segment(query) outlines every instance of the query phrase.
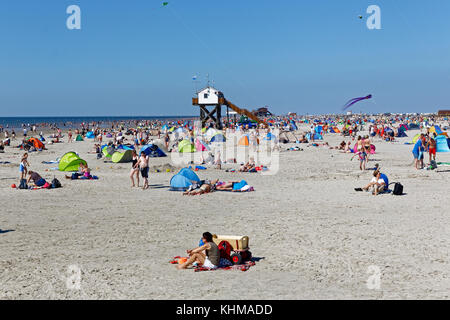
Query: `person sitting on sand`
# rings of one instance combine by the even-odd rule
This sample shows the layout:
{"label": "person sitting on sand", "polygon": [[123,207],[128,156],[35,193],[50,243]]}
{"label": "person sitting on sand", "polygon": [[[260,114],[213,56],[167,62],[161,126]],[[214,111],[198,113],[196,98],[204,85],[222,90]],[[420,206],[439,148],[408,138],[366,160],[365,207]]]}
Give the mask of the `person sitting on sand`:
{"label": "person sitting on sand", "polygon": [[46,180],[41,177],[38,173],[30,170],[28,173],[29,177],[27,180],[27,184],[29,184],[32,179],[34,183],[34,186],[39,187],[41,187],[45,185],[46,184]]}
{"label": "person sitting on sand", "polygon": [[78,169],[78,171],[73,173],[71,176],[65,175],[66,180],[67,179],[76,180],[80,177],[83,176],[90,176],[90,170],[87,166],[82,163],[80,163]]}
{"label": "person sitting on sand", "polygon": [[376,195],[384,191],[387,187],[385,182],[384,179],[381,178],[381,172],[378,170],[377,170],[373,173],[373,177],[371,181],[366,187],[362,188],[362,190],[367,191],[369,191],[370,188],[373,188],[373,192],[372,190],[373,195]]}
{"label": "person sitting on sand", "polygon": [[253,155],[252,157],[250,157],[248,162],[240,167],[239,172],[249,172],[257,167],[256,166]]}
{"label": "person sitting on sand", "polygon": [[352,153],[351,145],[351,141],[347,141],[349,142],[344,146],[343,152],[346,153]]}
{"label": "person sitting on sand", "polygon": [[220,261],[220,251],[217,245],[213,241],[213,237],[211,233],[205,232],[202,236],[203,245],[191,250],[187,250],[187,254],[189,255],[189,259],[184,263],[177,266],[177,269],[187,269],[191,264],[196,263],[206,268],[212,269],[216,269],[219,265]]}

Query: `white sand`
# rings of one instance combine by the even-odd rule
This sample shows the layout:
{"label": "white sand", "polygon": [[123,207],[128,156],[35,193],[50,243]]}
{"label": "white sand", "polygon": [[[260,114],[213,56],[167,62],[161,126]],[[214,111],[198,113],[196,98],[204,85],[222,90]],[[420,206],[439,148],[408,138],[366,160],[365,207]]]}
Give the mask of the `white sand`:
{"label": "white sand", "polygon": [[[64,184],[62,189],[28,191],[11,189],[10,185],[19,181],[18,165],[22,151],[10,148],[0,156],[0,161],[11,161],[14,165],[0,165],[0,229],[12,231],[0,234],[0,299],[119,299],[287,299],[320,298],[331,299],[450,298],[450,172],[416,171],[412,166],[411,146],[404,145],[415,133],[409,132],[409,137],[395,143],[375,142],[378,153],[374,156],[392,181],[400,181],[404,186],[406,195],[399,197],[388,195],[374,196],[352,190],[366,184],[371,178],[371,171],[359,172],[357,159],[350,161],[350,155],[327,149],[301,146],[305,151],[281,153],[280,172],[274,176],[246,173],[229,173],[212,169],[198,173],[201,178],[220,178],[226,180],[247,180],[257,192],[239,194],[219,192],[198,197],[187,197],[163,188],[131,189],[128,176],[131,164],[108,164],[85,152],[92,149],[93,141],[52,145],[43,153],[31,153],[31,168],[50,180],[54,175]],[[168,261],[174,256],[184,254],[186,249],[195,247],[204,231],[220,234],[249,235],[252,255],[264,258],[248,271],[219,271],[209,272],[177,271]],[[44,170],[57,165],[45,165],[40,162],[53,160],[70,150],[78,151],[101,180],[95,181],[66,181],[62,172]],[[380,290],[369,290],[366,284],[371,264],[381,269]],[[74,265],[81,268],[80,290],[67,286],[68,268]],[[150,185],[168,185],[172,173],[150,173]],[[343,140],[342,136],[329,134],[325,139],[335,146]],[[170,158],[151,159],[152,164],[165,164]],[[438,154],[438,161],[450,161],[450,154]]]}

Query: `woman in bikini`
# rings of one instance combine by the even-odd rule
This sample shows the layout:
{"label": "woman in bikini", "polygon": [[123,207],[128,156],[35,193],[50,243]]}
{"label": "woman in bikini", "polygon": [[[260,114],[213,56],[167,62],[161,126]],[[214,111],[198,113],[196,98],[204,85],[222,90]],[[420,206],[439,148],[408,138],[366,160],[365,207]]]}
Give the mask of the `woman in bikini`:
{"label": "woman in bikini", "polygon": [[134,149],[132,152],[132,168],[130,173],[130,177],[132,182],[132,186],[130,187],[135,187],[134,176],[136,176],[137,183],[137,187],[139,187],[139,175],[138,158],[137,153]]}

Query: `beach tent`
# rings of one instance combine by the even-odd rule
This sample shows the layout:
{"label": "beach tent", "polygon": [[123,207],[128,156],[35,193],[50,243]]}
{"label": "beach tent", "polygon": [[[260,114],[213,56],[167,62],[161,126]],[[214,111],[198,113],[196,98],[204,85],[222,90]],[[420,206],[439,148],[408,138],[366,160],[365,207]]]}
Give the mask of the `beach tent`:
{"label": "beach tent", "polygon": [[[241,146],[249,146],[250,142],[250,139],[248,135],[245,135],[239,139],[238,145]],[[259,140],[257,137],[256,140],[257,144],[259,144]]]}
{"label": "beach tent", "polygon": [[433,126],[429,129],[429,132],[432,134],[436,134],[436,136],[444,134],[447,135],[447,134],[443,132],[439,126],[435,125]]}
{"label": "beach tent", "polygon": [[192,181],[200,182],[200,178],[190,169],[186,168],[182,168],[179,173],[173,176],[170,181],[170,190],[173,191],[186,191],[192,183]]}
{"label": "beach tent", "polygon": [[340,133],[340,130],[336,127],[330,127],[329,132],[332,133]]}
{"label": "beach tent", "polygon": [[205,131],[205,135],[207,139],[207,140],[211,140],[212,137],[218,133],[220,133],[219,131],[213,128],[209,128]]}
{"label": "beach tent", "polygon": [[414,145],[420,137],[421,134],[419,133],[420,134],[416,134],[413,139],[412,142]]}
{"label": "beach tent", "polygon": [[195,147],[190,141],[185,139],[180,142],[179,141],[178,148],[178,152],[185,153],[190,153],[195,152]]}
{"label": "beach tent", "polygon": [[117,148],[117,149],[126,150],[134,150],[134,147],[132,146],[123,145],[119,145]]}
{"label": "beach tent", "polygon": [[79,134],[78,136],[77,134],[76,141],[84,141],[83,137]]}
{"label": "beach tent", "polygon": [[276,136],[269,132],[264,139],[264,140],[268,141],[272,140],[276,140]]}
{"label": "beach tent", "polygon": [[59,162],[59,166],[58,167],[59,171],[78,171],[79,165],[81,162],[85,165],[87,165],[86,161],[82,159],[74,152],[68,152],[62,156]]}
{"label": "beach tent", "polygon": [[317,134],[321,134],[323,130],[323,127],[320,125],[319,125],[315,127],[315,131]]}
{"label": "beach tent", "polygon": [[40,150],[45,149],[45,147],[43,143],[39,139],[32,137],[27,140],[27,142],[28,144],[33,145],[36,149]]}
{"label": "beach tent", "polygon": [[[323,140],[323,136],[317,133],[315,133],[314,136],[314,140]],[[306,136],[307,139],[310,140],[311,140],[311,135],[309,132]]]}
{"label": "beach tent", "polygon": [[148,156],[151,157],[165,157],[167,156],[158,146],[154,144],[149,144],[151,145],[146,145],[142,147],[139,154],[144,153]]}
{"label": "beach tent", "polygon": [[175,132],[178,133],[187,133],[187,129],[183,127],[180,127],[176,129]]}
{"label": "beach tent", "polygon": [[90,139],[94,139],[95,137],[94,133],[91,131],[89,131],[88,133],[87,131],[86,138]]}
{"label": "beach tent", "polygon": [[104,145],[106,146],[102,147],[102,152],[105,157],[112,157],[112,156],[116,150],[115,149],[113,146]]}
{"label": "beach tent", "polygon": [[127,150],[124,152],[117,152],[119,151],[114,152],[111,158],[113,163],[124,163],[131,162],[133,158],[133,155],[131,150]]}
{"label": "beach tent", "polygon": [[223,134],[221,133],[216,133],[210,140],[211,144],[213,142],[225,142],[226,140]]}
{"label": "beach tent", "polygon": [[398,131],[398,136],[396,136],[400,138],[403,137],[408,137],[404,129],[402,131],[402,128],[399,128]]}
{"label": "beach tent", "polygon": [[195,142],[195,146],[197,151],[208,151],[210,150],[209,146],[199,139],[196,139]]}
{"label": "beach tent", "polygon": [[405,124],[401,124],[399,128],[399,131],[401,129],[405,131],[409,130],[408,126]]}
{"label": "beach tent", "polygon": [[[371,144],[370,149],[370,154],[375,154],[376,149],[375,145]],[[353,151],[353,153],[357,153],[357,142],[354,146]]]}
{"label": "beach tent", "polygon": [[440,135],[435,138],[436,142],[436,152],[450,152],[450,139],[443,135]]}

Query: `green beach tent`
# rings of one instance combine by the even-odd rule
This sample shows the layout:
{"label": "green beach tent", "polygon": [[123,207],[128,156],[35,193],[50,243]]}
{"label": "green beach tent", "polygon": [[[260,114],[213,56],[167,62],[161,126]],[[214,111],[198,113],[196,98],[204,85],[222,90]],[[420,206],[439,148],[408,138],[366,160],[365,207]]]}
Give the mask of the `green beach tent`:
{"label": "green beach tent", "polygon": [[133,158],[132,150],[127,150],[124,152],[119,152],[117,151],[113,153],[112,158],[112,162],[115,163],[124,163],[131,162]]}
{"label": "green beach tent", "polygon": [[72,171],[78,171],[79,166],[80,162],[87,166],[87,162],[79,157],[75,152],[68,152],[60,159],[59,164],[59,168],[58,166],[59,171],[65,171],[63,172]]}
{"label": "green beach tent", "polygon": [[419,133],[420,134],[416,134],[413,139],[412,142],[414,145],[416,143],[419,138],[421,134]]}
{"label": "green beach tent", "polygon": [[194,144],[193,144],[188,140],[182,140],[178,145],[178,151],[181,153],[190,153],[195,152],[195,148]]}
{"label": "green beach tent", "polygon": [[115,148],[112,146],[104,146],[102,150],[103,155],[106,157],[107,157],[111,158],[115,152]]}
{"label": "green beach tent", "polygon": [[84,141],[83,137],[79,134],[78,136],[77,134],[76,141]]}

